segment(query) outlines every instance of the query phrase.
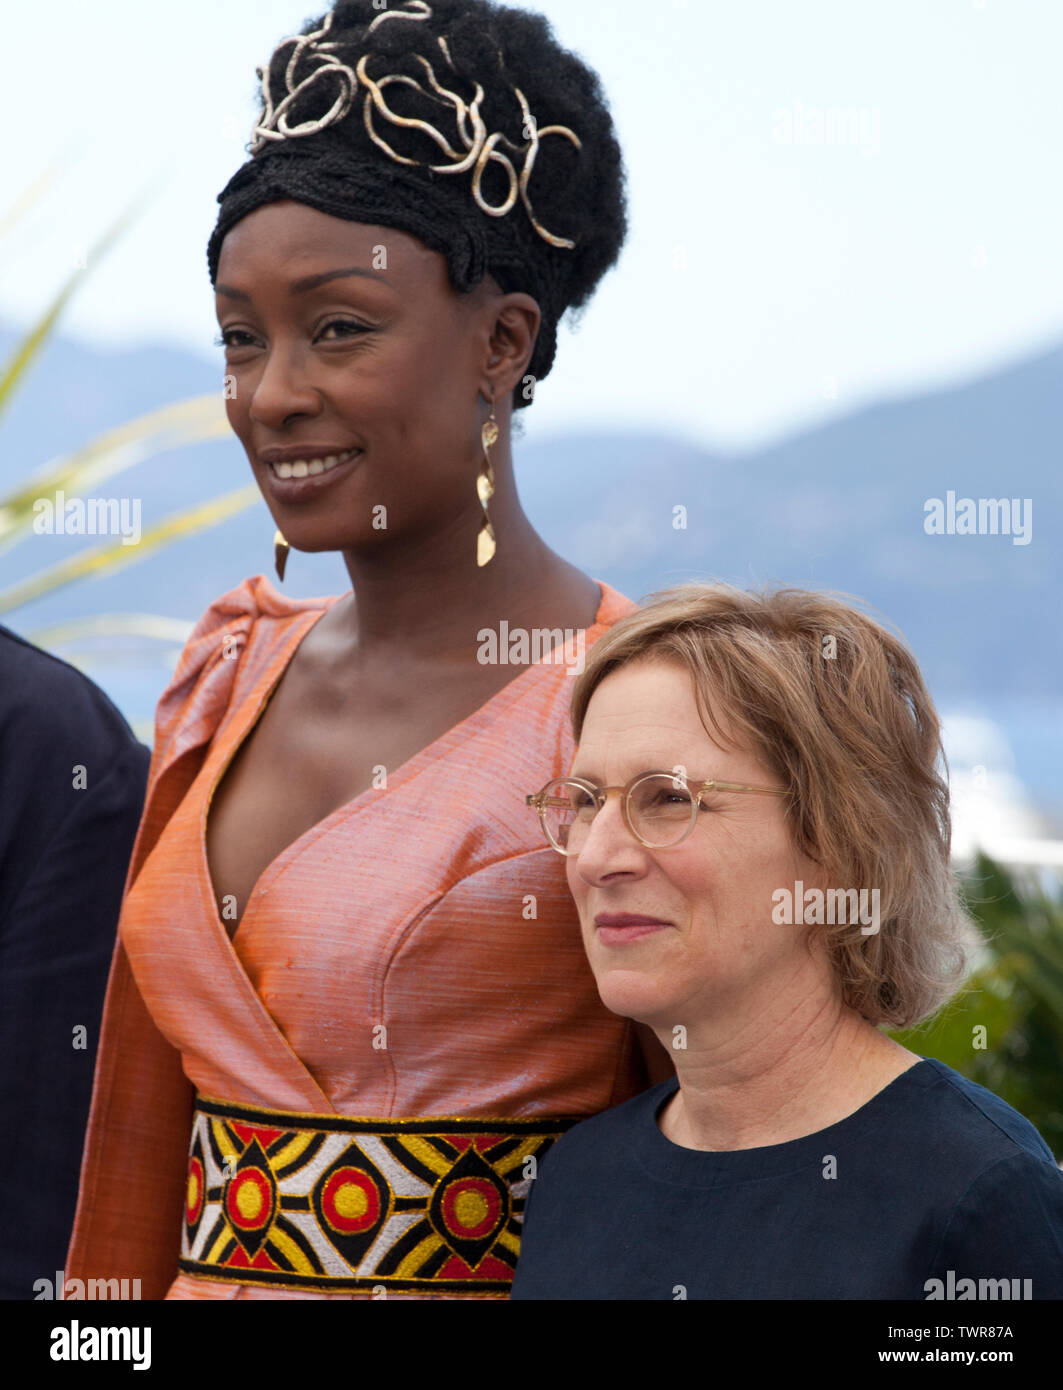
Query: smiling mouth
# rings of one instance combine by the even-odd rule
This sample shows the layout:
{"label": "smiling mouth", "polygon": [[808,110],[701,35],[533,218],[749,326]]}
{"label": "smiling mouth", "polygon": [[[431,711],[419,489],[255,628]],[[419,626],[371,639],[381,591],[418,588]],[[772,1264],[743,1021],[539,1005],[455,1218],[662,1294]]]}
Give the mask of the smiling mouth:
{"label": "smiling mouth", "polygon": [[362,449],[353,449],[343,453],[320,458],[267,464],[273,475],[280,480],[299,479],[316,476],[329,472],[344,463],[354,459],[361,453]]}

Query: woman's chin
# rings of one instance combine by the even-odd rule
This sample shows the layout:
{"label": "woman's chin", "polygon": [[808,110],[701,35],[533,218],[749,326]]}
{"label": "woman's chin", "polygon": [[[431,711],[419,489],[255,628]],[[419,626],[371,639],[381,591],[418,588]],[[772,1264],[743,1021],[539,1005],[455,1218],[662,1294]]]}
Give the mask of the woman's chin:
{"label": "woman's chin", "polygon": [[670,1016],[680,1008],[677,991],[656,975],[627,966],[613,966],[596,970],[596,979],[600,997],[605,1007],[615,1014],[654,1026],[660,1023],[670,1027],[686,1020]]}

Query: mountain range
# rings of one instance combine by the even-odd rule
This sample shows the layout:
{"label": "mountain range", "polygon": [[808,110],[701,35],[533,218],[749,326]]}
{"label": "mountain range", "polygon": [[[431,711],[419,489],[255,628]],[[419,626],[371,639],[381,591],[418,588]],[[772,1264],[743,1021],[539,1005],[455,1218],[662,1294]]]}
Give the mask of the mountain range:
{"label": "mountain range", "polygon": [[[836,590],[860,597],[899,628],[915,651],[937,701],[1009,697],[1058,698],[1063,687],[1063,647],[1060,622],[1063,491],[1063,350],[1062,344],[950,387],[881,401],[755,449],[721,451],[670,436],[665,420],[654,433],[607,429],[514,440],[518,484],[526,511],[550,546],[585,570],[635,598],[689,578],[722,578],[747,589],[775,583]],[[53,337],[0,420],[0,497],[11,491],[52,460],[106,430],[162,405],[219,388],[221,365],[168,346],[111,350]],[[121,568],[0,615],[0,621],[23,634],[96,612],[150,613],[193,621],[214,598],[253,573],[272,573],[272,520],[262,502],[236,517]],[[102,483],[92,495],[142,498],[143,526],[251,481],[243,450],[233,438],[159,455]],[[937,499],[943,517],[950,492],[954,519],[964,500],[1017,499],[1029,516],[1029,534],[928,534]],[[0,590],[94,542],[93,538],[32,534],[0,552]],[[347,591],[349,583],[340,557],[291,554],[285,591],[298,597]],[[147,713],[166,678],[140,648]],[[0,327],[0,361],[7,356],[17,335]],[[106,668],[85,664],[108,689]]]}

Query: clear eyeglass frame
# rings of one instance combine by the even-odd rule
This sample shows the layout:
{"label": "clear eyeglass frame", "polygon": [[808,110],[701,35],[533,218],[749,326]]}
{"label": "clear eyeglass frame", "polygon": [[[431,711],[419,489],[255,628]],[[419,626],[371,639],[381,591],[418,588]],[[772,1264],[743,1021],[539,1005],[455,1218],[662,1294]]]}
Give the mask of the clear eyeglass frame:
{"label": "clear eyeglass frame", "polygon": [[[786,796],[786,789],[745,784],[712,779],[692,784],[674,771],[655,769],[636,774],[625,786],[600,787],[586,779],[575,777],[554,778],[536,793],[526,795],[525,804],[537,810],[544,835],[551,848],[566,857],[577,857],[582,849],[569,849],[559,844],[550,831],[547,815],[548,810],[572,805],[569,801],[549,797],[550,789],[562,786],[574,786],[592,796],[597,806],[593,820],[604,806],[609,794],[615,793],[621,796],[621,809],[625,825],[634,838],[645,847],[654,850],[676,848],[694,831],[703,796],[713,791],[721,791]],[[683,788],[691,794],[689,824],[677,837],[662,844],[650,841],[636,829],[630,809],[631,793],[648,778],[666,778],[678,788]]]}

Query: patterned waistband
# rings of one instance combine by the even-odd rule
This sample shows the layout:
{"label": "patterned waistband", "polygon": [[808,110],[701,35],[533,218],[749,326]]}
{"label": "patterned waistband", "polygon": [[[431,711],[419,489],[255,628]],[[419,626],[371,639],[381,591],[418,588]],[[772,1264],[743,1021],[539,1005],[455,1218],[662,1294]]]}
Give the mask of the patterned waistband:
{"label": "patterned waistband", "polygon": [[517,1260],[525,1200],[540,1160],[559,1136],[583,1117],[365,1119],[255,1109],[198,1096],[193,1118],[180,1268],[189,1275],[229,1282],[337,1292],[349,1291],[450,1293],[506,1296]]}

